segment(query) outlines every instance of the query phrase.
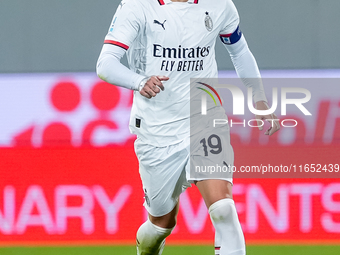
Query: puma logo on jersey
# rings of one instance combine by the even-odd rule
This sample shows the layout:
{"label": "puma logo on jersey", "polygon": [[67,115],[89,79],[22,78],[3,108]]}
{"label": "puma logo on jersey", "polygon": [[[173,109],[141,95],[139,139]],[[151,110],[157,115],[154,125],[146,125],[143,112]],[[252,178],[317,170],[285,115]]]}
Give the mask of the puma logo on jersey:
{"label": "puma logo on jersey", "polygon": [[166,21],[165,19],[163,23],[162,23],[157,20],[154,20],[154,24],[157,24],[163,27],[164,31],[165,29],[164,24]]}

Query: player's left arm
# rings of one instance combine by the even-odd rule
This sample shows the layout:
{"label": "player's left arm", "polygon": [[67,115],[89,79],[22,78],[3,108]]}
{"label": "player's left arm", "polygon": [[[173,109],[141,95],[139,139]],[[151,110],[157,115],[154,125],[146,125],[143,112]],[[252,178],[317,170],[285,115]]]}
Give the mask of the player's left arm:
{"label": "player's left arm", "polygon": [[[249,48],[245,38],[239,27],[239,17],[236,9],[233,3],[230,0],[228,19],[226,22],[227,26],[222,29],[220,33],[220,39],[228,51],[238,76],[241,79],[245,86],[252,88],[253,98],[256,110],[268,110],[267,98],[266,98],[260,72],[255,59]],[[273,113],[266,115],[255,115],[255,118],[259,120],[258,125],[260,130],[263,130],[262,120],[267,120],[271,125],[269,129],[264,133],[267,135],[272,135],[280,129],[280,125],[275,114]]]}
{"label": "player's left arm", "polygon": [[[261,77],[256,61],[248,46],[246,41],[240,30],[238,33],[239,27],[235,32],[240,34],[237,42],[230,44],[225,44],[239,78],[241,78],[243,83],[248,87],[252,87],[253,98],[254,103],[255,101],[255,108],[258,110],[268,110],[269,108],[267,102]],[[259,120],[258,123],[259,129],[262,130],[263,129],[262,120],[267,120],[271,124],[268,130],[266,130],[265,135],[272,135],[280,129],[280,125],[276,115],[274,113],[266,115],[255,115],[255,118]]]}

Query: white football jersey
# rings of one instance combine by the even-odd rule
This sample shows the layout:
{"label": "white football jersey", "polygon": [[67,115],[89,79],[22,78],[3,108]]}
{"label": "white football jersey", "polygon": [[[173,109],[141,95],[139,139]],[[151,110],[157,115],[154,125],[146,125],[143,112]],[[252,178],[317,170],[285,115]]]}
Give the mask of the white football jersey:
{"label": "white football jersey", "polygon": [[190,78],[217,78],[218,72],[215,57],[215,44],[217,36],[224,35],[222,39],[228,44],[229,36],[237,30],[239,22],[237,10],[231,0],[188,0],[188,2],[173,2],[169,0],[123,0],[117,10],[108,33],[105,39],[105,43],[110,43],[126,49],[130,69],[144,76],[161,75],[168,76],[170,80],[163,82],[165,89],[158,94],[154,98],[148,99],[142,96],[139,92],[135,91],[130,121],[130,130],[146,143],[160,147],[177,143],[189,135],[190,129]]}

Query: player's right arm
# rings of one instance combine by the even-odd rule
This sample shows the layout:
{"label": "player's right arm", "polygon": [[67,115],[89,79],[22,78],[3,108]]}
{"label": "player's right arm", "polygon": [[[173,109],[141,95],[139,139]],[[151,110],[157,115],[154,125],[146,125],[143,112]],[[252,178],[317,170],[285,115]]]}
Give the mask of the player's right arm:
{"label": "player's right arm", "polygon": [[138,5],[137,1],[131,0],[123,0],[119,6],[114,16],[108,33],[105,39],[104,44],[97,62],[97,66],[96,69],[98,77],[107,82],[112,84],[133,90],[140,91],[141,95],[149,98],[153,97],[162,90],[164,89],[161,81],[169,79],[167,77],[159,76],[146,77],[136,73],[123,65],[120,61],[137,36],[142,30],[145,23],[143,13]]}

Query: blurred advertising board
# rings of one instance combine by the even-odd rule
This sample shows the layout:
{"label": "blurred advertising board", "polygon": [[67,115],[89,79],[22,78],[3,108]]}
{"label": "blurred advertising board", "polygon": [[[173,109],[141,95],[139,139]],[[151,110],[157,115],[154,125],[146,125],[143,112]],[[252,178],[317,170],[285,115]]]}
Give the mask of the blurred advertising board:
{"label": "blurred advertising board", "polygon": [[[9,74],[0,76],[0,245],[86,243],[134,243],[136,230],[147,217],[142,205],[144,199],[138,172],[138,164],[133,148],[134,137],[128,130],[129,116],[133,92],[101,82],[94,74]],[[324,89],[317,93],[320,82],[310,86],[312,98],[308,106],[313,116],[309,118],[302,117],[298,109],[290,109],[289,118],[297,119],[299,123],[296,129],[283,129],[269,139],[258,132],[257,128],[231,128],[231,138],[235,153],[235,166],[240,170],[257,172],[246,176],[236,172],[233,191],[241,223],[248,243],[273,243],[277,242],[314,243],[340,243],[340,176],[339,167],[340,159],[340,100],[336,91]],[[174,243],[213,243],[213,230],[206,207],[197,190],[194,186],[182,194],[177,227],[167,242]],[[280,178],[276,178],[276,170],[281,172]],[[232,116],[238,123],[243,121]]]}

